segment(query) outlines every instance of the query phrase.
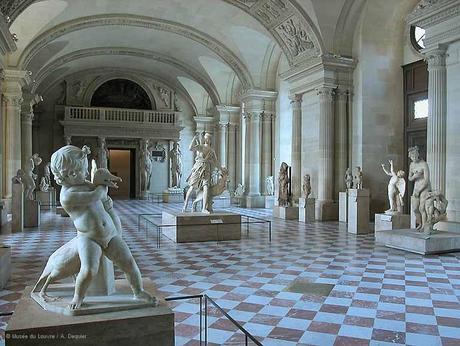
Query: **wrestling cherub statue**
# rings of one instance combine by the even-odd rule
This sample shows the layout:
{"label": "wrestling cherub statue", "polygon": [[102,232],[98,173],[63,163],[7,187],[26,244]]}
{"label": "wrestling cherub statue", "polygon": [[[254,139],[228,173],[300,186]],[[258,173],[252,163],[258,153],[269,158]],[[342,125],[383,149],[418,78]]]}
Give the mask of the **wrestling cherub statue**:
{"label": "wrestling cherub statue", "polygon": [[406,187],[406,183],[404,178],[405,172],[401,170],[395,172],[394,167],[393,160],[389,160],[390,168],[390,172],[386,169],[384,164],[381,164],[382,169],[387,175],[391,177],[388,186],[388,196],[390,208],[384,213],[392,215],[404,212],[403,211],[403,207],[404,205],[403,198],[405,194]]}

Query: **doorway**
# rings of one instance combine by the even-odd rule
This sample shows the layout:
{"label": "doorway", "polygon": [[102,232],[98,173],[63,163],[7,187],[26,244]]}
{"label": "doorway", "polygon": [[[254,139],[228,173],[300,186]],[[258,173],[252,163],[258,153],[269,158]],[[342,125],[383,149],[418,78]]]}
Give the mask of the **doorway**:
{"label": "doorway", "polygon": [[109,189],[110,195],[113,199],[126,199],[135,198],[135,154],[134,149],[109,149],[108,167],[111,173],[123,179],[122,182],[118,183],[119,189]]}

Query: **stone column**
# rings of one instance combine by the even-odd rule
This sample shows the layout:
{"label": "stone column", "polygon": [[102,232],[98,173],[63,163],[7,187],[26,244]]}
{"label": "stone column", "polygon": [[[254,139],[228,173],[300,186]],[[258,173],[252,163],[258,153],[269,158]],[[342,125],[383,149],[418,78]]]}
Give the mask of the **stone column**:
{"label": "stone column", "polygon": [[261,161],[260,144],[261,122],[261,118],[260,113],[254,112],[250,114],[250,132],[246,136],[247,140],[246,144],[249,148],[249,177],[248,196],[253,197],[260,196],[260,169]]}
{"label": "stone column", "polygon": [[262,180],[263,194],[266,194],[265,178],[272,175],[272,164],[273,160],[272,143],[272,134],[273,114],[270,112],[264,112],[261,114],[262,120],[262,167],[261,178]]}
{"label": "stone column", "polygon": [[33,134],[32,131],[32,124],[35,117],[33,108],[36,104],[42,100],[40,96],[36,95],[33,95],[29,93],[25,93],[23,96],[23,101],[21,109],[21,151],[22,169],[25,163],[32,155],[33,148],[32,141]]}
{"label": "stone column", "polygon": [[293,202],[297,204],[299,198],[301,194],[302,177],[301,176],[301,146],[302,112],[301,107],[302,99],[302,95],[296,95],[291,99],[292,113],[292,126],[291,149],[292,156],[291,157],[291,184],[292,198]]}
{"label": "stone column", "polygon": [[429,80],[428,87],[428,92],[429,114],[427,122],[427,160],[430,170],[430,178],[433,190],[439,190],[445,195],[446,169],[446,101],[447,100],[446,51],[444,48],[437,48],[426,53],[426,59],[428,63]]}
{"label": "stone column", "polygon": [[219,125],[219,133],[220,137],[219,146],[219,159],[221,166],[226,167],[228,167],[228,132],[229,124],[227,123],[220,122]]}
{"label": "stone column", "polygon": [[335,134],[335,188],[334,199],[337,199],[339,192],[345,191],[345,182],[343,178],[348,165],[348,125],[347,112],[348,90],[340,89],[337,92],[337,108],[335,126],[336,133]]}
{"label": "stone column", "polygon": [[317,89],[317,94],[319,97],[320,108],[319,131],[319,143],[318,196],[316,208],[316,218],[321,221],[336,219],[336,213],[338,217],[338,211],[333,204],[334,180],[334,107],[333,102],[334,88],[328,86],[324,86]]}
{"label": "stone column", "polygon": [[230,123],[228,127],[228,155],[227,166],[229,173],[229,182],[228,187],[229,191],[233,192],[236,187],[238,177],[237,168],[237,145],[238,125]]}
{"label": "stone column", "polygon": [[245,144],[244,147],[244,163],[243,161],[244,168],[243,172],[244,174],[243,179],[243,183],[245,186],[245,191],[246,195],[248,193],[249,185],[249,179],[250,171],[249,167],[250,163],[250,150],[249,152],[250,143],[249,139],[251,127],[251,121],[250,123],[251,114],[246,112],[243,114],[244,130],[244,136],[243,140]]}

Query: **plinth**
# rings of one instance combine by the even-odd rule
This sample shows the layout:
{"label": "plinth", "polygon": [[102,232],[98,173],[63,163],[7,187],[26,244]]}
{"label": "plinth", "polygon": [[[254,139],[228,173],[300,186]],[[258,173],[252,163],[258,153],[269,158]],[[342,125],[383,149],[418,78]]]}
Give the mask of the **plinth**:
{"label": "plinth", "polygon": [[348,193],[346,192],[339,192],[339,222],[348,222]]}
{"label": "plinth", "polygon": [[0,246],[0,289],[3,289],[6,285],[10,277],[11,271],[11,248],[7,246],[1,245]]}
{"label": "plinth", "polygon": [[[31,286],[26,287],[22,297],[16,307],[13,315],[9,321],[5,332],[6,346],[27,345],[83,345],[87,346],[94,345],[108,346],[119,345],[141,346],[150,345],[174,345],[174,315],[171,309],[167,307],[166,302],[160,298],[151,280],[144,278],[144,289],[158,298],[159,305],[130,310],[116,311],[80,316],[67,316],[43,310],[30,296]],[[117,291],[130,292],[131,290],[126,280],[116,280]]]}
{"label": "plinth", "polygon": [[228,212],[217,212],[209,214],[199,212],[187,213],[168,211],[162,211],[162,225],[172,225],[170,226],[161,228],[162,234],[177,243],[190,242],[218,241],[229,240],[237,240],[241,239],[241,215]]}
{"label": "plinth", "polygon": [[315,199],[313,198],[299,198],[299,221],[306,222],[314,222],[315,220]]}
{"label": "plinth", "polygon": [[22,183],[12,183],[12,204],[11,208],[12,214],[12,232],[22,232],[24,228],[24,191]]}
{"label": "plinth", "polygon": [[275,196],[273,195],[268,195],[266,196],[265,197],[265,209],[272,209],[275,205]]}
{"label": "plinth", "polygon": [[24,200],[24,227],[38,227],[40,224],[40,203],[39,201],[31,200],[26,200],[28,199]]}
{"label": "plinth", "polygon": [[375,232],[387,230],[407,229],[410,228],[410,215],[402,214],[375,214]]}
{"label": "plinth", "polygon": [[40,202],[41,209],[46,210],[50,209],[56,206],[56,190],[53,188],[49,188],[49,190],[47,191],[37,191],[35,192],[36,198],[36,200]]}
{"label": "plinth", "polygon": [[273,209],[273,215],[275,218],[279,218],[289,220],[298,220],[299,218],[299,209],[298,207],[284,206],[274,206]]}
{"label": "plinth", "polygon": [[366,234],[372,232],[369,228],[369,189],[348,189],[348,225],[347,229],[349,233],[358,234]]}
{"label": "plinth", "polygon": [[184,193],[182,189],[178,188],[168,188],[170,189],[166,190],[162,193],[162,199],[164,203],[183,203],[184,201]]}

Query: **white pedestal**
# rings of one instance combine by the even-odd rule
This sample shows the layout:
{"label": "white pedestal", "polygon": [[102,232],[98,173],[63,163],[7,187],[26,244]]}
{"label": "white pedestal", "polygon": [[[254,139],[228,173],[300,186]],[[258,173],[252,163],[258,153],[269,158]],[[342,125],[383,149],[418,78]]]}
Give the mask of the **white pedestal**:
{"label": "white pedestal", "polygon": [[349,233],[358,234],[366,234],[372,232],[369,228],[369,189],[348,189],[348,225],[347,229]]}
{"label": "white pedestal", "polygon": [[0,290],[2,290],[6,285],[10,277],[11,273],[11,248],[0,244]]}
{"label": "white pedestal", "polygon": [[375,214],[375,232],[387,230],[391,230],[404,229],[410,228],[410,215],[402,214],[396,214],[392,215],[388,214]]}
{"label": "white pedestal", "polygon": [[40,204],[38,201],[32,200],[25,200],[24,203],[24,227],[28,228],[29,227],[38,227],[40,224]]}
{"label": "white pedestal", "polygon": [[423,233],[413,229],[402,229],[404,230],[382,231],[375,233],[377,243],[378,242],[382,243],[387,247],[399,249],[424,255],[433,254],[452,252],[460,250],[460,234],[457,233],[441,231],[435,232],[428,237],[425,237]]}
{"label": "white pedestal", "polygon": [[[86,346],[95,345],[102,346],[125,345],[135,346],[156,345],[174,346],[174,314],[165,301],[161,299],[151,280],[144,278],[144,289],[158,298],[159,305],[128,310],[116,311],[79,316],[67,316],[43,310],[30,296],[31,286],[25,288],[23,296],[15,308],[15,312],[9,321],[5,332],[6,336],[6,346],[26,345],[45,345],[49,346],[70,345],[82,345]],[[125,304],[132,303],[132,297],[130,287],[126,280],[117,280],[117,292],[125,292],[127,296]],[[77,340],[68,336],[81,337]],[[37,337],[49,337],[44,340]],[[26,340],[20,338],[25,336],[29,338]],[[86,307],[91,308],[90,303]]]}
{"label": "white pedestal", "polygon": [[183,190],[181,189],[168,189],[162,193],[162,199],[164,203],[183,203],[184,201],[184,197]]}
{"label": "white pedestal", "polygon": [[246,196],[245,205],[246,208],[264,208],[265,206],[265,196],[259,195],[257,196]]}
{"label": "white pedestal", "polygon": [[170,211],[162,211],[162,225],[174,225],[170,227],[161,227],[162,234],[174,241],[178,243],[189,242],[217,241],[230,240],[237,240],[241,239],[241,215],[228,212],[217,212],[210,214],[196,212],[192,213],[186,213]]}
{"label": "white pedestal", "polygon": [[12,232],[22,232],[24,228],[24,194],[23,185],[20,183],[13,183],[12,186]]}
{"label": "white pedestal", "polygon": [[4,202],[0,200],[0,227],[5,224],[6,224],[8,220],[7,219],[7,213]]}
{"label": "white pedestal", "polygon": [[299,221],[306,222],[314,222],[315,220],[315,199],[313,198],[299,198]]}
{"label": "white pedestal", "polygon": [[298,220],[299,218],[299,208],[297,207],[292,207],[276,206],[276,204],[273,208],[273,215],[275,218],[279,218],[289,220]]}
{"label": "white pedestal", "polygon": [[40,208],[44,210],[48,210],[56,206],[56,190],[53,188],[51,188],[47,191],[37,191],[35,192],[36,198],[36,200],[40,202]]}
{"label": "white pedestal", "polygon": [[348,193],[346,192],[339,192],[339,222],[348,222]]}
{"label": "white pedestal", "polygon": [[447,231],[456,233],[460,233],[460,222],[446,221],[441,221],[437,223],[436,223],[434,227],[436,229],[442,231]]}
{"label": "white pedestal", "polygon": [[273,195],[269,195],[271,196],[265,196],[265,209],[272,209],[275,205],[275,196]]}

